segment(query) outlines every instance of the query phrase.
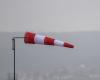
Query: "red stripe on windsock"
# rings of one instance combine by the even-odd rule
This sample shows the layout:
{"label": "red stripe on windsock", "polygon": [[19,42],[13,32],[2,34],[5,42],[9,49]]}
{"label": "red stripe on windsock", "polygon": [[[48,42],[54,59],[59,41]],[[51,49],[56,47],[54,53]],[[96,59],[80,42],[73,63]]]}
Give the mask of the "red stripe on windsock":
{"label": "red stripe on windsock", "polygon": [[34,44],[35,42],[34,41],[35,33],[26,32],[25,35],[24,42],[27,43]]}
{"label": "red stripe on windsock", "polygon": [[49,37],[45,37],[44,42],[45,45],[54,45],[54,39]]}
{"label": "red stripe on windsock", "polygon": [[64,47],[73,48],[74,48],[74,45],[70,44],[71,43],[64,42]]}

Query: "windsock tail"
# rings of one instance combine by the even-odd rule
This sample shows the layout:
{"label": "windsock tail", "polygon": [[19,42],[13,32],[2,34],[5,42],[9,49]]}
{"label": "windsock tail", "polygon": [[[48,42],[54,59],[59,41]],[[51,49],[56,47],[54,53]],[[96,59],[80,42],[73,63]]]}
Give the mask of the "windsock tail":
{"label": "windsock tail", "polygon": [[64,45],[65,46],[63,47],[74,48],[74,45],[73,45],[69,43],[65,42]]}

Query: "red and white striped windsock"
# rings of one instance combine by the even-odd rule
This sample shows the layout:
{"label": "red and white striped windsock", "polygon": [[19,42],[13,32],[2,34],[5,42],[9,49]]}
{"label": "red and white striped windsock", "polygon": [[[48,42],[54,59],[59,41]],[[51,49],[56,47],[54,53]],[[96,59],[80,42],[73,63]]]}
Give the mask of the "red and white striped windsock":
{"label": "red and white striped windsock", "polygon": [[24,42],[30,44],[39,44],[50,45],[59,46],[71,48],[75,48],[73,47],[75,46],[69,43],[58,40],[53,38],[41,35],[35,33],[27,32],[26,31],[24,38]]}

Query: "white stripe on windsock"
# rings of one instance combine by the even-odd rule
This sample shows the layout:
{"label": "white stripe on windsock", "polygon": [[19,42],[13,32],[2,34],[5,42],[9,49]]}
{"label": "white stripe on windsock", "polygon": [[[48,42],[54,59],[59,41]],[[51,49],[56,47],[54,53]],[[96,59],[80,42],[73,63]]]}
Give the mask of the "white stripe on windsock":
{"label": "white stripe on windsock", "polygon": [[59,40],[54,40],[54,45],[59,46],[63,46],[64,44],[64,42]]}
{"label": "white stripe on windsock", "polygon": [[44,44],[44,40],[45,36],[40,35],[36,34],[34,40],[35,43],[38,44]]}

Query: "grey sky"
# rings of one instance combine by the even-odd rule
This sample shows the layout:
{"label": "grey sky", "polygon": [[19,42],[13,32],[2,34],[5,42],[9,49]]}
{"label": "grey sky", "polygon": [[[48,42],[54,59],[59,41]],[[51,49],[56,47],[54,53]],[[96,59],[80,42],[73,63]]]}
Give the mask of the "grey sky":
{"label": "grey sky", "polygon": [[100,8],[100,0],[0,0],[0,31],[35,31],[44,31],[56,32],[77,31],[96,30],[100,30]]}

